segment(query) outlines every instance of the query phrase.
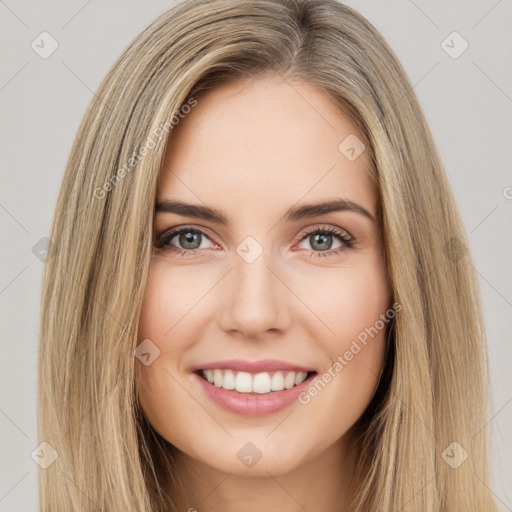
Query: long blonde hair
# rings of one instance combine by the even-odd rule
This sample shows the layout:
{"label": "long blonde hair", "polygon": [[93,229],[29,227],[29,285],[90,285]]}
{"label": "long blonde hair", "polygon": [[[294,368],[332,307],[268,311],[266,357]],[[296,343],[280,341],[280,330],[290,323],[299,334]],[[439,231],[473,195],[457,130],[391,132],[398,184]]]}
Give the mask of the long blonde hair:
{"label": "long blonde hair", "polygon": [[[485,337],[480,300],[468,242],[439,155],[411,85],[399,61],[377,30],[353,9],[331,0],[184,0],[161,15],[132,42],[109,71],[87,109],[73,145],[58,198],[50,236],[54,251],[48,255],[43,279],[39,357],[38,436],[59,454],[55,462],[40,472],[40,511],[134,510],[147,512],[174,509],[172,496],[166,490],[171,479],[179,483],[179,469],[174,466],[171,446],[153,431],[138,407],[134,350],[137,345],[137,328],[153,243],[152,227],[158,178],[172,128],[201,92],[234,80],[256,79],[266,73],[278,73],[285,81],[302,80],[320,88],[348,113],[363,135],[371,156],[381,199],[380,209],[386,261],[394,298],[402,307],[394,320],[386,364],[387,375],[360,422],[361,455],[357,471],[362,479],[353,512],[497,511],[489,487],[486,422],[488,375]],[[462,461],[459,465],[449,463],[453,455]]]}

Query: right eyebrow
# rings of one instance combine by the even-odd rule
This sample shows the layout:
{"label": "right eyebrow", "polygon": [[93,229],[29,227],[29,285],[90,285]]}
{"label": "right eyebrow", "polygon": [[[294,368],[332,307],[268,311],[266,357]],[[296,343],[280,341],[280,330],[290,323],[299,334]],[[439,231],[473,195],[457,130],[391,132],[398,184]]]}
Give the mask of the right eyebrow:
{"label": "right eyebrow", "polygon": [[179,201],[171,200],[165,200],[157,204],[155,212],[161,212],[174,213],[179,215],[199,218],[228,226],[229,222],[226,216],[220,211],[210,207],[206,206],[190,204]]}

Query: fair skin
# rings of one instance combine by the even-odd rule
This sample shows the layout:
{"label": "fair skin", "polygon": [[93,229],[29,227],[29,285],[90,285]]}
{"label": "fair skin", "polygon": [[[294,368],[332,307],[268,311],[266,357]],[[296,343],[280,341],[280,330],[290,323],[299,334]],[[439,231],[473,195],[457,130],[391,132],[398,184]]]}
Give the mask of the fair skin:
{"label": "fair skin", "polygon": [[[225,410],[208,398],[190,370],[197,364],[236,358],[248,360],[277,359],[314,368],[322,375],[347,351],[360,332],[369,327],[390,307],[391,294],[385,267],[379,223],[356,211],[343,210],[292,220],[282,218],[286,209],[342,198],[356,203],[377,219],[378,190],[370,175],[368,150],[351,162],[337,147],[346,136],[359,133],[349,118],[321,91],[303,82],[288,82],[273,74],[245,86],[241,83],[225,85],[201,95],[195,108],[173,129],[157,193],[157,203],[171,199],[221,210],[230,224],[162,211],[155,213],[155,228],[169,244],[153,251],[139,325],[139,342],[149,338],[161,353],[149,366],[140,365],[140,403],[153,428],[179,451],[177,459],[190,489],[174,491],[179,510],[260,512],[272,510],[329,512],[347,510],[353,491],[353,473],[357,452],[351,429],[373,397],[383,365],[387,332],[380,330],[307,405],[296,401],[279,412],[252,418]],[[237,247],[250,235],[264,251],[250,264],[237,253]],[[195,246],[179,235],[169,238],[170,231],[185,226],[202,228],[206,233]],[[236,453],[250,441],[263,456],[252,468],[242,464]],[[310,228],[332,228],[357,240],[352,248],[334,234],[303,233]],[[169,248],[188,253],[185,257]]]}

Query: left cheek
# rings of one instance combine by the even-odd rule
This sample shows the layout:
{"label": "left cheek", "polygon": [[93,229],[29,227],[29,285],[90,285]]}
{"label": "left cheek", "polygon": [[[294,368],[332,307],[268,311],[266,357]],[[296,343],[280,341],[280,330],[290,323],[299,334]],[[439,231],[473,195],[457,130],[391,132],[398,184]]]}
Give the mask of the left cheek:
{"label": "left cheek", "polygon": [[373,337],[368,337],[365,343],[356,339],[341,343],[335,350],[330,353],[332,360],[337,361],[341,364],[337,369],[333,392],[335,396],[340,397],[346,405],[355,411],[361,412],[367,405],[377,386],[383,367],[386,343],[384,330]]}
{"label": "left cheek", "polygon": [[364,333],[375,325],[381,314],[385,313],[388,302],[388,295],[385,286],[378,277],[373,278],[369,276],[352,276],[344,280],[333,281],[329,294],[317,298],[317,306],[319,311],[323,311],[322,317],[326,319],[326,323],[331,329],[335,336],[337,343],[348,344],[359,336],[364,337]]}
{"label": "left cheek", "polygon": [[[384,286],[376,286],[376,281],[360,280],[346,280],[344,290],[338,294],[329,307],[324,307],[326,322],[335,334],[324,338],[323,350],[328,353],[330,360],[334,362],[338,361],[342,366],[342,370],[337,364],[337,372],[333,366],[331,371],[340,377],[336,379],[345,395],[354,393],[362,398],[372,392],[380,375],[384,359],[386,344],[387,323],[382,329],[375,328],[381,326],[382,322],[377,323],[380,317],[386,310],[388,297]],[[337,307],[331,307],[334,302]]]}

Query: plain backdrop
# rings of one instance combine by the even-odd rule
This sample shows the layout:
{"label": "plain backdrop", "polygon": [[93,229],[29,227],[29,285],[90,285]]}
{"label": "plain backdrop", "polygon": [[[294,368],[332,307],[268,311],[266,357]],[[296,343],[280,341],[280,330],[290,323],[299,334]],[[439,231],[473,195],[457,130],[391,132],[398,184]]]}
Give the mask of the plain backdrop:
{"label": "plain backdrop", "polygon": [[[33,249],[48,234],[64,168],[79,122],[100,81],[129,42],[158,15],[173,4],[169,1],[62,0],[56,1],[0,0],[0,144],[1,187],[0,194],[1,271],[0,279],[1,348],[0,375],[0,511],[37,511],[37,466],[30,456],[36,446],[36,373],[39,306],[43,265]],[[375,24],[397,54],[409,75],[438,145],[470,239],[471,250],[479,278],[487,322],[492,390],[489,424],[492,428],[492,490],[503,511],[512,511],[512,345],[510,319],[512,315],[512,136],[512,0],[432,0],[360,0],[347,2]],[[40,54],[52,50],[52,44],[59,47],[45,59]]]}

